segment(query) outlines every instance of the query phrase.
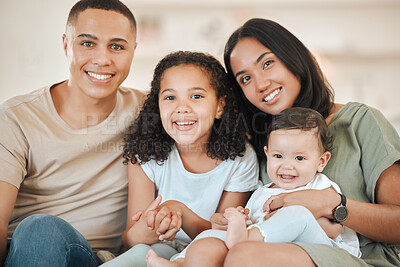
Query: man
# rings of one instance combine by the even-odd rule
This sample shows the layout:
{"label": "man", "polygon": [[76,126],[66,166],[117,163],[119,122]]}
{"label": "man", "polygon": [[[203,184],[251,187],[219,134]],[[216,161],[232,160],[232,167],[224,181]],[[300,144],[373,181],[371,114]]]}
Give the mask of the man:
{"label": "man", "polygon": [[81,0],[74,5],[70,12],[63,40],[64,51],[68,60],[70,73],[68,80],[10,99],[0,106],[0,170],[0,263],[11,266],[94,266],[100,263],[93,251],[108,250],[117,253],[121,247],[121,235],[125,227],[127,196],[127,167],[122,164],[121,149],[124,135],[144,97],[141,92],[119,87],[128,75],[136,46],[136,24],[134,16],[126,6],[117,0]]}

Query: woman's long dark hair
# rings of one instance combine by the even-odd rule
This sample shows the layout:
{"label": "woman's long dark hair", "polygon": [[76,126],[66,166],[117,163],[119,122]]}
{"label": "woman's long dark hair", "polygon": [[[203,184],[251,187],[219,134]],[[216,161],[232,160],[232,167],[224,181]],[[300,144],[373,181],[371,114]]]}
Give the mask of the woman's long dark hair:
{"label": "woman's long dark hair", "polygon": [[170,54],[163,58],[157,65],[155,69],[150,91],[138,117],[133,124],[129,127],[128,134],[125,139],[125,143],[123,156],[125,159],[124,163],[143,163],[152,160],[156,160],[158,164],[162,164],[168,157],[175,142],[167,133],[163,128],[160,116],[159,103],[159,94],[162,77],[166,70],[172,67],[182,65],[192,65],[198,67],[207,74],[211,86],[215,91],[218,99],[224,98],[226,103],[224,107],[224,111],[220,119],[215,119],[209,141],[207,145],[207,155],[212,158],[217,158],[222,160],[233,159],[238,156],[244,156],[246,137],[243,118],[242,120],[239,115],[239,106],[232,91],[230,83],[224,68],[217,59],[210,55],[197,52],[179,51]]}
{"label": "woman's long dark hair", "polygon": [[224,60],[228,75],[233,84],[233,90],[238,99],[240,107],[245,115],[247,125],[247,129],[252,138],[251,142],[257,152],[259,158],[263,156],[263,147],[266,143],[266,129],[271,120],[271,115],[267,114],[260,110],[248,101],[233,74],[230,61],[231,54],[237,43],[244,38],[253,38],[272,51],[278,57],[291,73],[300,78],[301,84],[300,94],[294,102],[293,107],[304,107],[313,109],[317,111],[325,118],[327,118],[334,102],[334,94],[330,85],[324,76],[315,58],[302,42],[286,29],[279,24],[273,21],[259,18],[255,18],[249,20],[231,35],[226,44],[224,54]]}

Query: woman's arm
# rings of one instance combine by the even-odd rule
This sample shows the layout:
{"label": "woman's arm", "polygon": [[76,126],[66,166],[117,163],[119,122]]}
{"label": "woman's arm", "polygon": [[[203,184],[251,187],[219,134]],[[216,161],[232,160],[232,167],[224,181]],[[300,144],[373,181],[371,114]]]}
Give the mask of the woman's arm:
{"label": "woman's arm", "polygon": [[383,242],[396,244],[400,244],[400,189],[400,162],[397,162],[382,172],[377,182],[375,190],[375,196],[377,204],[366,203],[353,200],[348,200],[347,206],[349,211],[349,217],[343,224],[351,228],[357,232],[372,239]]}
{"label": "woman's arm", "polygon": [[7,251],[7,246],[8,226],[17,197],[18,193],[18,189],[14,186],[6,182],[0,181],[0,266],[3,266]]}
{"label": "woman's arm", "polygon": [[[377,204],[365,203],[347,198],[347,207],[349,212],[349,216],[342,224],[365,236],[378,241],[387,243],[400,244],[400,206],[400,168],[400,163],[397,162],[382,172],[377,182],[375,192]],[[308,208],[318,220],[321,217],[332,218],[332,210],[341,202],[340,197],[337,193],[324,190],[303,190],[295,192],[280,194],[270,205],[272,210],[286,206],[297,205],[301,205]]]}

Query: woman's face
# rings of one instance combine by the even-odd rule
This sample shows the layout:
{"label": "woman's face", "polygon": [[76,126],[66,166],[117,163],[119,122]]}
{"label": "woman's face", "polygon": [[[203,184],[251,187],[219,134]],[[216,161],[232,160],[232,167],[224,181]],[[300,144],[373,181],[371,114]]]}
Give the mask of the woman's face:
{"label": "woman's face", "polygon": [[279,113],[287,108],[292,107],[300,92],[301,88],[301,83],[300,79],[290,72],[282,62],[270,50],[255,39],[250,37],[241,39],[236,45],[233,50],[230,57],[230,61],[233,74],[248,100],[255,106],[263,112],[274,115]]}

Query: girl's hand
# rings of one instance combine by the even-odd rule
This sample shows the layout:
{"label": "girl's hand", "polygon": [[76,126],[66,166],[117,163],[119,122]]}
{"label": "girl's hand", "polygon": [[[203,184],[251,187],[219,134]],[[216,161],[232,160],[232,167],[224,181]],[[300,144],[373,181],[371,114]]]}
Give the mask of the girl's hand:
{"label": "girl's hand", "polygon": [[172,240],[175,236],[177,232],[181,229],[182,221],[182,213],[178,206],[174,206],[172,201],[167,201],[158,207],[153,209],[148,212],[147,219],[147,225],[149,229],[156,229],[156,233],[159,237],[159,240]]}
{"label": "girl's hand", "polygon": [[228,224],[228,220],[224,217],[222,213],[216,213],[212,215],[210,219],[211,224],[211,228],[214,229],[221,230],[225,230],[226,232]]}

